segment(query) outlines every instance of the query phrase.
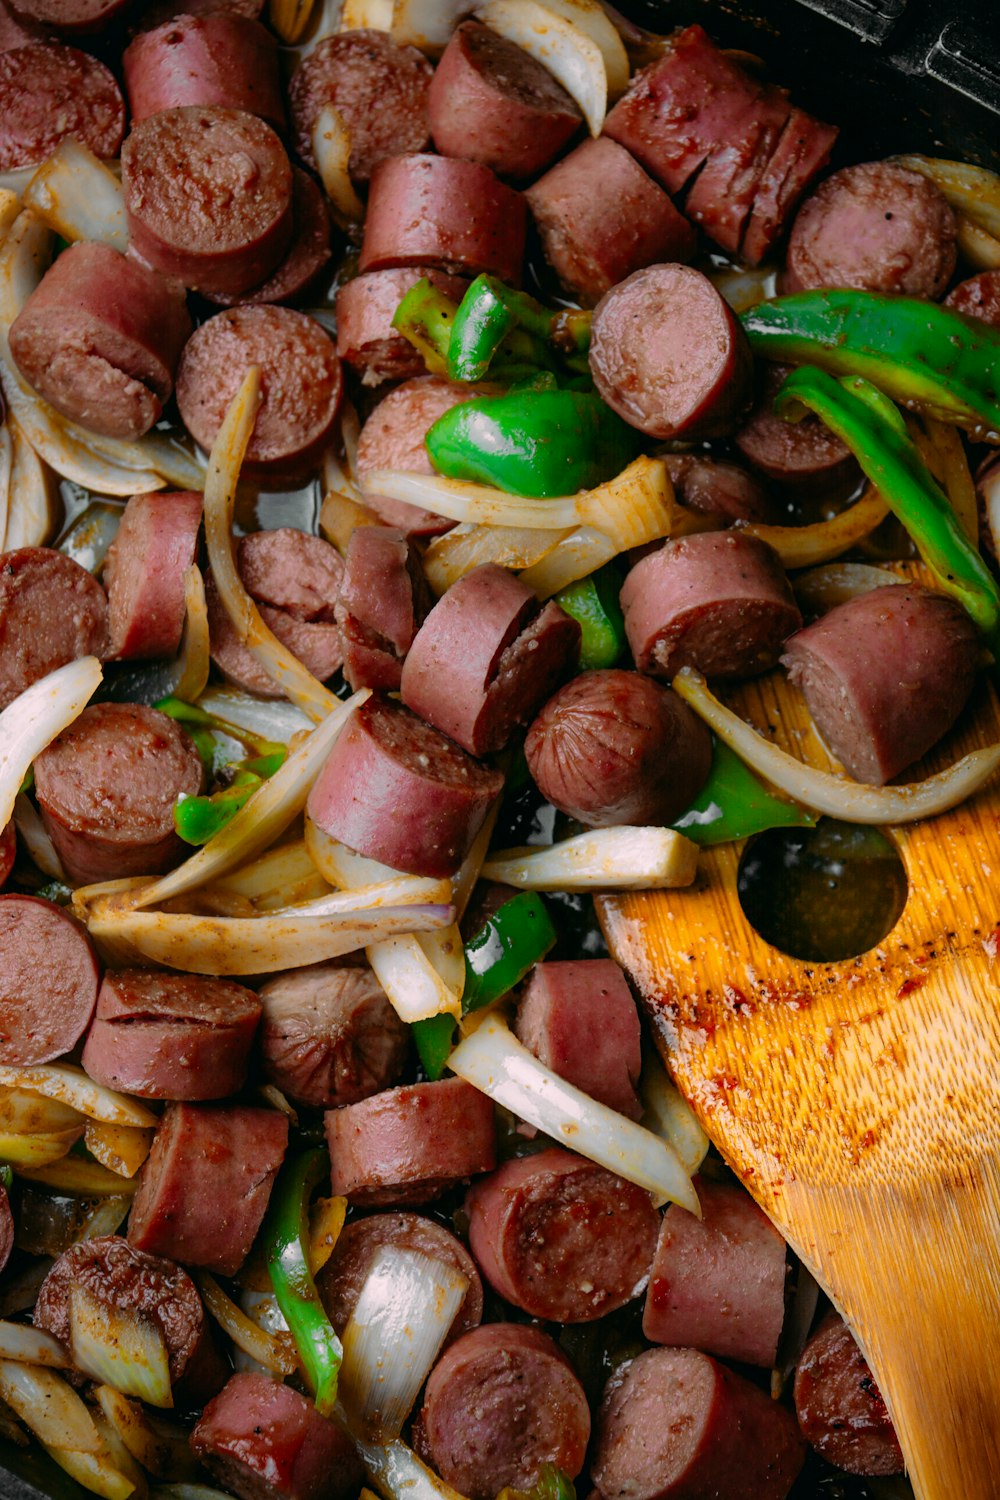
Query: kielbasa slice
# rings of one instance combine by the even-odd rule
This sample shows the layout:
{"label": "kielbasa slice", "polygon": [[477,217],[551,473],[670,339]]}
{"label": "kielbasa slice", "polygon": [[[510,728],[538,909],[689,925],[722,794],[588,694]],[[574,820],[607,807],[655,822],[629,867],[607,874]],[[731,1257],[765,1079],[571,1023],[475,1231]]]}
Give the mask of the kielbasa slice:
{"label": "kielbasa slice", "polygon": [[126,5],[127,0],[14,0],[14,8],[23,16],[30,20],[55,27],[61,31],[76,32],[87,32],[98,30]]}
{"label": "kielbasa slice", "polygon": [[684,208],[687,217],[730,254],[737,254],[768,164],[779,143],[790,114],[790,105],[784,91],[769,86],[747,91],[745,106],[734,120],[733,132],[725,143],[717,143],[689,188]]}
{"label": "kielbasa slice", "polygon": [[57,44],[36,43],[7,50],[0,55],[0,172],[38,165],[49,157],[63,140],[76,139],[103,160],[117,156],[125,130],[125,104],[113,75],[101,61],[77,49]]}
{"label": "kielbasa slice", "polygon": [[6,1187],[0,1186],[0,1273],[4,1270],[14,1248],[15,1236],[15,1226],[8,1193]]}
{"label": "kielbasa slice", "polygon": [[[678,500],[687,507],[712,518],[725,527],[738,520],[767,523],[777,519],[771,499],[756,479],[745,470],[731,463],[709,459],[697,453],[664,454],[664,460]],[[661,544],[653,543],[650,550],[654,550]]]}
{"label": "kielbasa slice", "polygon": [[345,556],[343,578],[335,612],[344,658],[344,675],[354,691],[366,686],[389,691],[399,690],[404,660],[431,606],[431,596],[419,554],[410,539],[400,529],[378,526],[363,526],[352,532]]}
{"label": "kielbasa slice", "polygon": [[133,124],[161,111],[180,106],[221,106],[258,115],[280,130],[284,127],[284,111],[278,73],[277,51],[272,36],[258,22],[221,11],[203,16],[180,15],[170,22],[137,35],[123,53],[122,66]]}
{"label": "kielbasa slice", "polygon": [[261,1014],[261,1004],[254,992],[232,981],[182,973],[163,973],[133,969],[106,973],[98,997],[96,1014],[88,1034],[81,1059],[86,1072],[100,1084],[141,1097],[178,1100],[210,1100],[238,1092],[246,1081],[252,1044]]}
{"label": "kielbasa slice", "polygon": [[49,1062],[70,1052],[89,1025],[97,999],[99,972],[96,958],[87,934],[68,913],[47,900],[27,895],[7,894],[0,896],[0,1064],[26,1066]]}
{"label": "kielbasa slice", "polygon": [[392,700],[374,694],[353,715],[339,736],[308,798],[308,813],[318,827],[357,852],[401,870],[439,878],[455,874],[472,845],[490,807],[503,788],[503,773],[478,763],[445,736]]}
{"label": "kielbasa slice", "polygon": [[526,203],[522,194],[502,182],[481,163],[427,154],[388,157],[377,166],[372,175],[359,267],[362,272],[398,267],[430,265],[442,271],[472,277],[484,271],[515,285],[520,285],[526,233]]}
{"label": "kielbasa slice", "polygon": [[[357,462],[359,477],[381,469],[391,469],[430,474],[435,472],[425,445],[426,434],[439,417],[456,405],[479,393],[472,387],[430,376],[411,379],[393,390],[381,400],[363,426],[358,445]],[[416,537],[433,536],[449,530],[454,523],[450,520],[406,503],[367,493],[364,500],[386,523]]]}
{"label": "kielbasa slice", "polygon": [[200,291],[236,295],[258,285],[274,271],[289,246],[292,230],[292,171],[284,146],[268,124],[245,111],[216,106],[180,106],[158,112],[134,125],[122,148],[122,182],[132,251],[160,272]]}
{"label": "kielbasa slice", "polygon": [[639,1187],[578,1156],[556,1147],[531,1156],[511,1159],[471,1188],[467,1196],[470,1246],[484,1276],[501,1296],[535,1317],[569,1323],[590,1322],[624,1306],[643,1291],[655,1250],[659,1220],[648,1194]]}
{"label": "kielbasa slice", "polygon": [[305,293],[331,258],[331,225],[324,194],[314,179],[303,170],[296,167],[293,172],[292,207],[293,232],[290,250],[273,273],[261,284],[237,295],[217,293],[208,294],[206,299],[216,305],[226,307],[241,304],[289,303]]}
{"label": "kielbasa slice", "polygon": [[567,1357],[549,1336],[537,1328],[511,1323],[492,1323],[474,1330],[450,1346],[431,1372],[414,1436],[419,1451],[447,1483],[472,1500],[490,1500],[507,1486],[523,1491],[534,1488],[545,1466],[552,1465],[572,1480],[582,1469],[590,1433],[590,1414],[583,1389]]}
{"label": "kielbasa slice", "polygon": [[26,301],[10,329],[10,350],[23,377],[63,415],[102,435],[130,440],[142,436],[158,421],[173,390],[174,373],[192,326],[182,291],[144,265],[109,246],[94,242],[78,242],[61,253]]}
{"label": "kielbasa slice", "polygon": [[698,718],[675,694],[634,672],[614,669],[581,673],[547,701],[529,729],[524,747],[529,769],[544,797],[560,810],[590,827],[671,824],[689,805],[708,777],[712,754],[710,734]]}
{"label": "kielbasa slice", "polygon": [[514,43],[474,19],[464,20],[454,31],[434,73],[429,92],[429,122],[434,144],[440,154],[480,162],[504,178],[520,180],[536,176],[555,158],[583,123],[579,108],[546,67]]}
{"label": "kielbasa slice", "polygon": [[108,608],[106,596],[98,581],[76,561],[51,548],[27,547],[0,554],[0,708],[6,707],[12,700],[45,675],[85,655],[104,656],[108,648]]}
{"label": "kielbasa slice", "polygon": [[347,125],[351,140],[350,174],[357,181],[368,181],[378,163],[386,158],[423,150],[429,139],[428,98],[433,69],[418,48],[398,45],[384,30],[359,29],[324,38],[310,52],[293,75],[288,90],[298,155],[313,167],[312,131],[323,106],[334,105]]}
{"label": "kielbasa slice", "polygon": [[770,1368],[774,1364],[785,1311],[786,1254],[783,1238],[743,1188],[699,1179],[696,1184],[703,1215],[701,1220],[679,1205],[670,1205],[662,1221],[644,1309],[643,1332],[650,1342],[678,1347],[689,1347],[725,1358]]}
{"label": "kielbasa slice", "polygon": [[597,1421],[590,1476],[603,1500],[682,1500],[686,1497],[725,1495],[728,1500],[785,1500],[804,1462],[805,1448],[791,1413],[759,1388],[696,1350],[658,1348],[643,1352],[616,1372],[608,1383]]}
{"label": "kielbasa slice", "polygon": [[746,460],[760,473],[794,497],[817,500],[846,498],[860,481],[861,471],[849,448],[812,412],[797,422],[786,421],[773,410],[774,399],[789,371],[790,367],[768,364],[762,368],[758,401],[747,418],[734,435],[734,441]]}
{"label": "kielbasa slice", "polygon": [[192,1450],[228,1491],[242,1500],[349,1500],[356,1495],[364,1479],[361,1462],[349,1437],[336,1422],[321,1417],[313,1402],[291,1387],[257,1371],[232,1374],[222,1391],[207,1405],[191,1435]]}
{"label": "kielbasa slice", "polygon": [[16,834],[14,822],[10,821],[0,832],[0,888],[4,885],[12,870],[16,855]]}
{"label": "kielbasa slice", "polygon": [[780,561],[771,548],[757,538],[731,532],[701,533],[671,541],[636,565],[627,576],[621,594],[626,633],[639,671],[670,679],[684,666],[691,666],[709,678],[736,678],[756,675],[776,665],[784,642],[801,625],[801,616]]}
{"label": "kielbasa slice", "polygon": [[405,1066],[409,1036],[370,968],[324,964],[286,972],[272,977],[259,990],[262,1005],[261,1052],[265,1076],[295,1103],[323,1109],[355,1103],[394,1084]]}
{"label": "kielbasa slice", "polygon": [[831,1463],[851,1473],[872,1476],[887,1476],[903,1472],[904,1460],[888,1411],[871,1371],[849,1329],[836,1312],[829,1313],[807,1344],[795,1374],[794,1397],[800,1429],[811,1446]]}
{"label": "kielbasa slice", "polygon": [[0,0],[0,52],[5,52],[47,40],[49,33],[45,27],[24,17],[20,17],[6,0]]}
{"label": "kielbasa slice", "polygon": [[541,962],[534,967],[518,1004],[515,1029],[518,1039],[548,1068],[595,1099],[635,1120],[643,1113],[636,1089],[641,1067],[641,1032],[636,1004],[620,967],[609,958]]}
{"label": "kielbasa slice", "polygon": [[128,502],[105,562],[103,576],[108,595],[110,656],[119,659],[150,659],[175,656],[180,646],[185,616],[185,574],[195,560],[204,498],[197,492],[153,492],[133,496]]}
{"label": "kielbasa slice", "polygon": [[333,1194],[346,1196],[353,1205],[366,1206],[422,1204],[440,1196],[448,1188],[476,1174],[491,1171],[495,1164],[496,1138],[493,1107],[489,1098],[461,1079],[453,1078],[387,1089],[362,1102],[326,1112],[325,1124],[332,1165],[331,1184]]}
{"label": "kielbasa slice", "polygon": [[372,272],[352,278],[339,288],[336,295],[337,354],[359,374],[363,386],[376,386],[386,381],[403,381],[426,373],[424,360],[414,346],[392,327],[392,319],[403,296],[418,280],[425,279],[456,302],[460,302],[468,285],[466,280],[448,276],[431,268],[418,266]]}
{"label": "kielbasa slice", "polygon": [[741,249],[741,257],[754,267],[760,263],[779,239],[793,211],[809,185],[828,162],[839,132],[837,128],[819,121],[797,108],[793,108],[774,152],[757,187],[749,222],[746,228]]}
{"label": "kielbasa slice", "polygon": [[508,570],[488,563],[469,572],[452,585],[432,609],[416,635],[402,669],[401,691],[404,704],[474,755],[482,756],[502,749],[517,726],[526,723],[572,668],[579,650],[580,626],[552,600],[539,611],[536,595]]}
{"label": "kielbasa slice", "polygon": [[956,311],[1000,328],[1000,270],[981,272],[955,286],[945,299],[945,305]]}
{"label": "kielbasa slice", "polygon": [[952,598],[917,587],[893,585],[879,588],[839,605],[788,641],[782,661],[792,682],[802,691],[817,728],[832,752],[858,781],[881,786],[917,760],[951,728],[972,691],[978,657],[978,636],[969,616]]}
{"label": "kielbasa slice", "polygon": [[656,438],[699,438],[725,436],[734,426],[751,398],[752,357],[743,331],[715,287],[701,272],[681,264],[662,264],[637,271],[605,294],[594,311],[589,361],[598,394],[627,422]]}
{"label": "kielbasa slice", "polygon": [[288,1118],[277,1111],[238,1105],[222,1106],[179,1102],[169,1104],[157,1128],[149,1156],[143,1167],[128,1223],[128,1242],[139,1249],[231,1276],[241,1267],[261,1226],[274,1181],[288,1144]]}
{"label": "kielbasa slice", "polygon": [[790,292],[817,287],[843,287],[937,299],[943,295],[957,264],[956,223],[953,211],[936,185],[923,175],[891,161],[876,161],[848,167],[834,173],[806,200],[795,219],[788,244],[783,289]]}
{"label": "kielbasa slice", "polygon": [[317,1285],[326,1311],[338,1332],[342,1333],[354,1311],[375,1254],[383,1245],[413,1251],[446,1264],[467,1278],[469,1288],[451,1326],[447,1342],[451,1342],[480,1324],[483,1310],[483,1289],[477,1267],[468,1251],[458,1238],[442,1225],[415,1212],[375,1213],[347,1224],[340,1234],[329,1261],[317,1278]]}

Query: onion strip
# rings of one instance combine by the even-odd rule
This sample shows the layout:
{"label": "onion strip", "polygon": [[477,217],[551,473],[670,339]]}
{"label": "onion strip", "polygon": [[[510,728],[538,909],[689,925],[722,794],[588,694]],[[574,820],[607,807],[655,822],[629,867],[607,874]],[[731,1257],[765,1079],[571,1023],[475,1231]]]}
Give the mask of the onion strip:
{"label": "onion strip", "polygon": [[12,467],[10,485],[10,504],[7,516],[4,548],[8,551],[24,546],[40,546],[48,543],[56,530],[61,514],[61,506],[57,500],[53,479],[12,413],[8,413],[7,423],[12,443]]}
{"label": "onion strip", "polygon": [[1000,239],[1000,176],[987,169],[963,162],[929,157],[917,154],[895,156],[898,164],[929,178],[934,182],[953,209],[963,214],[992,237]]}
{"label": "onion strip", "polygon": [[70,1347],[74,1364],[78,1370],[96,1380],[160,1408],[171,1408],[173,1404],[167,1349],[163,1333],[156,1321],[98,1297],[78,1280],[69,1288]]}
{"label": "onion strip", "polygon": [[0,550],[6,550],[4,544],[7,531],[11,504],[13,457],[13,443],[9,427],[5,424],[0,430]]}
{"label": "onion strip", "polygon": [[692,1175],[698,1171],[710,1146],[710,1141],[687,1102],[671,1080],[659,1058],[650,1049],[644,1061],[639,1090],[643,1108],[642,1125],[669,1143],[676,1152],[687,1172]]}
{"label": "onion strip", "polygon": [[32,1091],[69,1106],[92,1119],[115,1125],[152,1128],[158,1123],[156,1115],[143,1104],[93,1081],[79,1068],[67,1062],[26,1066],[0,1065],[0,1086]]}
{"label": "onion strip", "polygon": [[148,1157],[152,1145],[153,1133],[152,1129],[140,1129],[132,1126],[112,1125],[102,1122],[88,1121],[84,1131],[84,1142],[91,1155],[111,1172],[126,1178],[133,1178]]}
{"label": "onion strip", "polygon": [[165,1422],[158,1422],[147,1413],[140,1404],[131,1400],[109,1385],[98,1385],[94,1392],[99,1407],[105,1418],[114,1428],[123,1444],[134,1460],[155,1477],[196,1471],[197,1465],[184,1432],[170,1429]]}
{"label": "onion strip", "polygon": [[957,241],[960,252],[976,271],[989,270],[1000,270],[1000,239],[991,235],[961,212],[957,217]]}
{"label": "onion strip", "polygon": [[95,657],[85,656],[57,669],[35,682],[8,705],[0,714],[0,829],[10,821],[21,785],[35,758],[79,716],[102,679],[102,668]]}
{"label": "onion strip", "polygon": [[320,109],[313,127],[311,139],[317,170],[337,222],[343,228],[358,224],[364,219],[365,208],[353,186],[349,170],[351,143],[349,128],[343,116],[332,103],[326,103]]}
{"label": "onion strip", "polygon": [[874,486],[869,485],[862,496],[852,505],[830,520],[797,527],[737,522],[737,529],[763,541],[774,549],[786,569],[807,568],[832,560],[868,536],[889,514],[889,507]]}
{"label": "onion strip", "polygon": [[549,70],[580,108],[591,136],[599,136],[606,115],[608,98],[608,75],[602,50],[587,32],[563,13],[537,0],[486,0],[476,10],[476,17],[489,27],[520,47]]}
{"label": "onion strip", "polygon": [[488,563],[516,570],[529,568],[542,561],[560,541],[573,534],[567,529],[538,530],[521,527],[489,526],[462,524],[430,542],[423,556],[424,573],[435,595],[439,597],[459,579],[474,568]]}
{"label": "onion strip", "polygon": [[793,585],[795,595],[806,614],[817,616],[840,604],[881,587],[903,584],[904,580],[898,574],[872,564],[857,562],[834,562],[825,564],[799,575]]}
{"label": "onion strip", "polygon": [[136,1495],[137,1487],[133,1480],[114,1465],[107,1447],[103,1442],[98,1453],[83,1453],[57,1446],[43,1444],[51,1459],[61,1468],[87,1490],[101,1496],[103,1500],[128,1500]]}
{"label": "onion strip", "polygon": [[24,207],[32,210],[58,235],[68,242],[83,240],[101,242],[123,253],[128,249],[128,232],[125,220],[124,198],[120,179],[82,143],[72,137],[63,140],[35,172],[23,195]]}
{"label": "onion strip", "polygon": [[34,804],[26,794],[20,793],[16,797],[12,816],[19,836],[33,862],[39,870],[50,878],[68,884],[66,873],[50,837]]}
{"label": "onion strip", "polygon": [[65,1194],[87,1198],[132,1196],[138,1188],[138,1180],[124,1178],[109,1171],[99,1163],[72,1156],[39,1168],[19,1168],[17,1174],[26,1180],[38,1183]]}
{"label": "onion strip", "polygon": [[206,1308],[236,1347],[273,1374],[282,1377],[293,1374],[299,1365],[291,1342],[285,1344],[257,1324],[235,1303],[226,1295],[215,1278],[204,1270],[194,1271],[194,1277]]}
{"label": "onion strip", "polygon": [[462,1496],[424,1464],[400,1438],[382,1446],[355,1437],[356,1447],[370,1481],[385,1500],[463,1500]]}
{"label": "onion strip", "polygon": [[0,1358],[0,1396],[44,1445],[71,1449],[79,1453],[92,1454],[101,1452],[101,1440],[87,1407],[69,1384],[52,1370],[7,1359]]}
{"label": "onion strip", "polygon": [[675,888],[690,885],[696,876],[698,847],[677,831],[661,827],[624,826],[595,829],[548,847],[521,847],[498,852],[485,861],[482,877],[528,890],[573,892],[589,890],[609,891]]}
{"label": "onion strip", "polygon": [[185,619],[178,664],[180,674],[173,694],[188,703],[197,700],[207,685],[210,668],[210,636],[204,583],[200,569],[194,564],[185,571]]}

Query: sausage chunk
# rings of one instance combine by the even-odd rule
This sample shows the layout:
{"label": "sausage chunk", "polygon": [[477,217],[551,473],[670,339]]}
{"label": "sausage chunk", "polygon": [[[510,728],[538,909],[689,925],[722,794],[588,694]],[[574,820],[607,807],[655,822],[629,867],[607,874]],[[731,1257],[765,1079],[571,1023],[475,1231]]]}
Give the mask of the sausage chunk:
{"label": "sausage chunk", "polygon": [[773,411],[774,399],[789,371],[789,367],[767,364],[761,372],[758,401],[746,420],[734,435],[734,441],[750,465],[793,497],[816,500],[846,499],[861,478],[860,466],[846,445],[816,416],[810,413],[797,422],[787,422]]}
{"label": "sausage chunk", "polygon": [[308,173],[296,167],[293,171],[292,207],[293,230],[291,244],[287,254],[270,276],[261,284],[239,294],[209,293],[206,299],[216,305],[226,307],[242,304],[280,304],[292,302],[304,294],[331,258],[331,227],[326,198],[321,188]]}
{"label": "sausage chunk", "polygon": [[354,690],[366,686],[391,691],[399,689],[405,658],[431,606],[431,595],[417,550],[410,539],[399,529],[379,526],[363,526],[352,532],[345,556],[344,574],[335,612],[344,658],[344,676]]}
{"label": "sausage chunk", "polygon": [[8,1193],[6,1187],[0,1187],[0,1273],[4,1270],[14,1248],[15,1236],[15,1226]]}
{"label": "sausage chunk", "polygon": [[22,1066],[43,1064],[70,1052],[89,1025],[97,999],[99,976],[98,964],[87,934],[70,915],[49,901],[28,895],[8,894],[0,896],[0,1064]]}
{"label": "sausage chunk", "polygon": [[819,121],[797,108],[793,108],[776,148],[758,184],[750,217],[744,235],[740,256],[752,266],[758,265],[779,240],[787,222],[806,189],[828,162],[838,135],[838,129]]}
{"label": "sausage chunk", "polygon": [[159,27],[138,34],[126,49],[121,60],[133,124],[166,109],[181,106],[220,106],[260,116],[281,131],[284,126],[284,112],[278,73],[277,51],[272,36],[258,22],[236,15],[223,12],[201,16],[181,15]]}
{"label": "sausage chunk", "polygon": [[14,8],[22,15],[28,19],[53,26],[61,30],[88,32],[101,28],[126,4],[128,0],[15,0]]}
{"label": "sausage chunk", "polygon": [[[678,500],[686,506],[719,522],[723,527],[739,520],[766,523],[776,521],[775,507],[759,482],[745,470],[731,463],[709,459],[697,453],[665,454],[664,459]],[[650,550],[656,550],[660,544],[655,542]]]}
{"label": "sausage chunk", "polygon": [[137,494],[129,500],[104,564],[103,579],[107,590],[111,656],[118,659],[144,659],[175,656],[180,646],[185,616],[185,586],[187,569],[195,562],[203,499],[198,492],[153,493]]}
{"label": "sausage chunk", "polygon": [[796,1373],[794,1387],[795,1406],[801,1431],[811,1446],[837,1467],[858,1475],[885,1476],[903,1472],[904,1460],[886,1406],[866,1360],[851,1333],[837,1313],[831,1312],[813,1335],[802,1354]]}
{"label": "sausage chunk", "polygon": [[[385,396],[365,422],[360,435],[357,458],[358,473],[363,482],[366,474],[386,468],[431,475],[434,471],[425,444],[426,434],[439,417],[456,405],[473,398],[477,393],[476,388],[430,376],[408,380]],[[405,503],[366,492],[365,501],[387,524],[398,527],[409,535],[426,538],[447,531],[454,523],[448,519]]]}
{"label": "sausage chunk", "polygon": [[75,48],[39,42],[28,46],[18,46],[0,54],[0,172],[38,165],[48,158],[65,139],[76,139],[103,160],[117,156],[125,130],[125,103],[113,75],[101,61]]}
{"label": "sausage chunk", "polygon": [[609,958],[542,962],[535,966],[518,1004],[515,1029],[518,1039],[548,1068],[598,1101],[636,1120],[643,1111],[636,1091],[641,1065],[641,1034],[637,1007],[620,967]]}
{"label": "sausage chunk", "polygon": [[0,888],[4,885],[12,870],[16,855],[16,830],[12,820],[0,832]]}
{"label": "sausage chunk", "polygon": [[108,603],[101,585],[77,562],[50,548],[27,547],[0,554],[0,709],[5,707],[30,686],[51,672],[85,655],[103,657],[108,651]]}
{"label": "sausage chunk", "polygon": [[1000,269],[982,272],[958,284],[945,299],[945,305],[967,316],[978,319],[1000,329]]}
{"label": "sausage chunk", "polygon": [[386,381],[402,381],[425,374],[425,363],[419,352],[392,325],[392,319],[403,296],[418,280],[425,279],[456,302],[460,301],[468,285],[466,280],[448,276],[429,267],[417,266],[378,271],[354,277],[339,288],[336,295],[337,354],[359,374],[363,386],[377,386]]}

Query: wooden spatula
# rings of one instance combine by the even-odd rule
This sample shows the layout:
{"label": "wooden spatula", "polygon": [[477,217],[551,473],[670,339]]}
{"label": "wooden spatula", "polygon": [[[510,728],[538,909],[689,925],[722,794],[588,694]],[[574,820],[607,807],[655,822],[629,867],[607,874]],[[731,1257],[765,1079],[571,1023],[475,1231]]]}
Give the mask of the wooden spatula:
{"label": "wooden spatula", "polygon": [[[928,823],[892,830],[910,882],[907,903],[898,925],[876,950],[842,963],[809,963],[786,957],[757,935],[743,914],[736,887],[741,845],[705,852],[695,888],[601,900],[599,913],[610,947],[642,995],[664,1060],[715,1144],[843,1312],[866,1354],[890,1409],[918,1500],[996,1500],[1000,1495],[1000,784],[993,783],[971,802]],[[778,673],[727,696],[733,707],[791,753],[827,769],[831,765],[798,694]],[[975,748],[1000,741],[1000,705],[991,689],[927,764],[928,774]]]}

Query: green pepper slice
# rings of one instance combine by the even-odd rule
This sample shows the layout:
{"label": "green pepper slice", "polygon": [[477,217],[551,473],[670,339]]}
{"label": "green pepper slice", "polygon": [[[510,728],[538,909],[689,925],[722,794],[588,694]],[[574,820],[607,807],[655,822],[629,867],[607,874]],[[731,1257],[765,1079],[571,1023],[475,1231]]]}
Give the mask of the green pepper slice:
{"label": "green pepper slice", "polygon": [[721,741],[715,739],[709,778],[689,807],[671,826],[700,846],[709,846],[740,839],[777,827],[813,827],[818,816],[802,806],[771,793],[737,755]]}
{"label": "green pepper slice", "polygon": [[620,571],[614,563],[609,563],[594,573],[566,587],[555,595],[556,602],[581,625],[581,643],[579,665],[581,671],[599,670],[613,667],[623,655],[627,643],[619,597],[622,581]]}

